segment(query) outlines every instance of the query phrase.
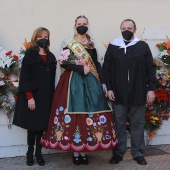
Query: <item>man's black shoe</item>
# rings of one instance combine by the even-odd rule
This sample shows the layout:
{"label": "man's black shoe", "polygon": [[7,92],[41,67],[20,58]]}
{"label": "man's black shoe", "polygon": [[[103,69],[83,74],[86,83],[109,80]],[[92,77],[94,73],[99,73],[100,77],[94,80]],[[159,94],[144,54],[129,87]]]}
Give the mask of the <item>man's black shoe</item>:
{"label": "man's black shoe", "polygon": [[143,156],[141,156],[134,158],[135,162],[136,160],[138,164],[142,165],[146,165],[147,163],[147,162],[144,158]]}
{"label": "man's black shoe", "polygon": [[112,164],[117,164],[124,159],[120,156],[116,154],[115,153],[111,159],[110,159],[109,163]]}

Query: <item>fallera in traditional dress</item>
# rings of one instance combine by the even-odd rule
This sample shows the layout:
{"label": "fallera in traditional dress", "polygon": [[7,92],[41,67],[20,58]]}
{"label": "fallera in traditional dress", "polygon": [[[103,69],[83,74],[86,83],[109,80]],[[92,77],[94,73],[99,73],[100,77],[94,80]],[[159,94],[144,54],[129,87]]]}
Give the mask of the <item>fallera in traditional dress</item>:
{"label": "fallera in traditional dress", "polygon": [[[83,66],[78,65],[74,64],[63,64],[63,66],[66,70],[64,72],[61,76],[58,84],[55,91],[54,95],[53,102],[50,119],[47,131],[43,134],[41,141],[42,145],[46,148],[58,149],[60,150],[76,152],[92,151],[109,149],[115,147],[118,143],[115,130],[114,122],[112,114],[112,110],[109,105],[104,94],[102,86],[102,72],[100,64],[97,60],[97,56],[96,49],[85,48],[80,45],[80,43],[76,42],[78,46],[73,49],[70,49],[70,51],[74,51],[74,55],[77,54],[74,50],[78,48],[79,52],[81,50],[86,52],[86,55],[92,59],[90,63],[94,65],[89,69],[93,70],[88,75],[84,75]],[[84,57],[84,61],[86,61],[90,65],[86,57]],[[100,76],[101,81],[98,80]]]}

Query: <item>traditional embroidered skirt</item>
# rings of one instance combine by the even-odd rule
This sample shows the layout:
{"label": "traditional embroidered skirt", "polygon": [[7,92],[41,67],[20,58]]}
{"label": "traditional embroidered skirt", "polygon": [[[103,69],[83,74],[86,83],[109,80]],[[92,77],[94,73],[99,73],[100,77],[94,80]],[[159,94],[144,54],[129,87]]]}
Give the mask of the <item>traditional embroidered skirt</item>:
{"label": "traditional embroidered skirt", "polygon": [[76,72],[65,71],[61,77],[54,94],[53,102],[50,119],[47,131],[43,134],[41,141],[42,145],[46,148],[58,149],[66,151],[75,151],[79,152],[84,151],[92,151],[104,149],[109,149],[115,147],[118,142],[116,136],[112,113],[111,109],[108,104],[104,95],[101,83],[97,80],[95,76],[91,73],[86,76],[84,76]]}

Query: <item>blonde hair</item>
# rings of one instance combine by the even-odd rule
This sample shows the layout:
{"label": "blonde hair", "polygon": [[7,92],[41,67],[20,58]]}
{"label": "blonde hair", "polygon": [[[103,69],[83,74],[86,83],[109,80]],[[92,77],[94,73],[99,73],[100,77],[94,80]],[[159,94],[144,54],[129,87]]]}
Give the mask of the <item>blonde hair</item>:
{"label": "blonde hair", "polygon": [[47,47],[44,49],[44,52],[47,52],[49,49],[50,44],[50,40],[49,36],[50,38],[50,34],[49,30],[43,27],[40,27],[36,29],[33,33],[31,40],[31,44],[30,44],[32,48],[36,48],[34,49],[39,50],[39,47],[37,43],[37,38],[41,37],[42,32],[45,31],[48,33],[48,41],[49,39]]}

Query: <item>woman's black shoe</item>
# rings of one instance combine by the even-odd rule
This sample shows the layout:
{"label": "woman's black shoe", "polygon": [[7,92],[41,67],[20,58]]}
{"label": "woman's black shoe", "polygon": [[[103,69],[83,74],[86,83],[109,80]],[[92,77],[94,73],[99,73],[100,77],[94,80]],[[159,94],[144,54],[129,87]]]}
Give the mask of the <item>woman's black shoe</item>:
{"label": "woman's black shoe", "polygon": [[73,154],[73,164],[78,165],[80,165],[80,155],[79,157],[75,157]]}
{"label": "woman's black shoe", "polygon": [[35,156],[37,160],[38,165],[43,166],[44,166],[45,162],[41,154],[35,154]]}
{"label": "woman's black shoe", "polygon": [[87,156],[86,154],[83,158],[83,156],[80,156],[80,163],[84,165],[88,165],[89,163]]}
{"label": "woman's black shoe", "polygon": [[33,161],[33,155],[28,155],[27,153],[27,159],[26,163],[28,166],[32,166],[34,162]]}

